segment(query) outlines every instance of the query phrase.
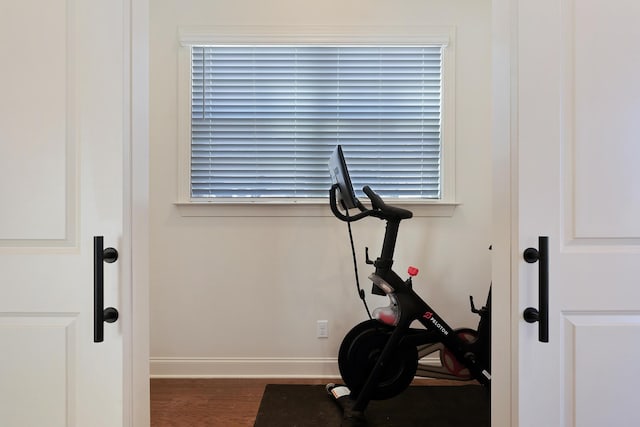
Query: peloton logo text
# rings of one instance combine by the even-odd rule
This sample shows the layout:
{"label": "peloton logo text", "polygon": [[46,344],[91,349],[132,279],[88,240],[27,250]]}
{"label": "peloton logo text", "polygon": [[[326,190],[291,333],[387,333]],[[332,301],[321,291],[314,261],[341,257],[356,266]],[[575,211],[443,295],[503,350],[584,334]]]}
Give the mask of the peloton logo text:
{"label": "peloton logo text", "polygon": [[433,316],[433,313],[429,312],[427,312],[422,316],[426,319],[431,321],[433,325],[441,331],[444,335],[448,335],[449,332],[445,329],[443,325],[438,322]]}

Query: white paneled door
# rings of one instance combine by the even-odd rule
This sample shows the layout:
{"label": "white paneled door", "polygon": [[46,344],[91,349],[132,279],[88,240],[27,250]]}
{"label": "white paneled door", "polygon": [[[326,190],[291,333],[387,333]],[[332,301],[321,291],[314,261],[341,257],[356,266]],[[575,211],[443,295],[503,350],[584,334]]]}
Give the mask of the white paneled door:
{"label": "white paneled door", "polygon": [[[640,28],[640,3],[629,0],[522,0],[510,2],[513,20],[512,81],[513,109],[512,121],[514,188],[514,238],[512,242],[517,324],[514,337],[518,351],[513,418],[518,426],[571,426],[588,427],[640,425],[636,382],[640,375],[640,186]],[[528,264],[523,259],[523,251],[529,247],[538,248],[538,236],[548,236],[548,269],[549,277],[548,342],[539,342],[538,323],[529,324],[522,320],[522,312],[528,307],[538,308],[539,262]]]}
{"label": "white paneled door", "polygon": [[123,232],[129,219],[124,214],[125,149],[128,136],[129,77],[125,1],[53,0],[3,1],[0,5],[0,413],[0,425],[20,427],[53,427],[72,426],[111,427],[123,425],[123,319],[104,325],[104,342],[94,343],[94,236],[104,236],[104,245],[116,248],[121,253],[117,262],[104,265],[104,304],[116,308],[123,308],[128,274],[128,238]]}

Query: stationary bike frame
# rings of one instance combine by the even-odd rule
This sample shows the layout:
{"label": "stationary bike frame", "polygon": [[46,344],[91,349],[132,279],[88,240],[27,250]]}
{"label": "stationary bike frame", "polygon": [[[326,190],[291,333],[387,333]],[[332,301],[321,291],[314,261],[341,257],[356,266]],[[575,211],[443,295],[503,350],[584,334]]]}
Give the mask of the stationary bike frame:
{"label": "stationary bike frame", "polygon": [[[370,216],[387,221],[381,255],[374,261],[370,261],[367,255],[367,263],[375,265],[375,273],[369,277],[374,282],[373,293],[381,295],[392,295],[399,308],[399,317],[384,347],[357,396],[351,396],[351,401],[345,411],[361,413],[365,410],[372,396],[385,364],[393,354],[394,350],[402,343],[413,345],[425,351],[418,354],[423,355],[438,350],[448,350],[462,366],[468,369],[471,378],[488,387],[491,383],[489,350],[490,342],[486,342],[490,332],[490,318],[483,323],[486,315],[490,315],[490,290],[487,306],[480,310],[476,310],[471,300],[472,311],[481,314],[481,320],[478,327],[476,339],[470,341],[465,339],[442,318],[434,309],[415,293],[411,284],[411,279],[403,280],[392,270],[394,253],[400,222],[412,217],[412,213],[407,210],[387,205],[376,193],[367,186],[362,189],[371,201],[372,209],[366,209],[360,202],[356,203],[360,212],[354,215],[344,214],[338,209],[336,194],[339,189],[337,184],[330,189],[330,206],[334,215],[342,221],[351,222]],[[442,368],[418,365],[417,375],[457,379]],[[415,321],[421,323],[425,329],[409,327]]]}

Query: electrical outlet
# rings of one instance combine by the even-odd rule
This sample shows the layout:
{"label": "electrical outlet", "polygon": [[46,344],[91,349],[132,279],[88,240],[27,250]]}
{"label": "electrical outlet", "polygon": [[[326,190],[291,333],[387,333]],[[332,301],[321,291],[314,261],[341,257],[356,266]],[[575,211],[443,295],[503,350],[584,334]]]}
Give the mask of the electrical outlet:
{"label": "electrical outlet", "polygon": [[328,338],[328,321],[326,320],[318,320],[317,323],[317,338]]}

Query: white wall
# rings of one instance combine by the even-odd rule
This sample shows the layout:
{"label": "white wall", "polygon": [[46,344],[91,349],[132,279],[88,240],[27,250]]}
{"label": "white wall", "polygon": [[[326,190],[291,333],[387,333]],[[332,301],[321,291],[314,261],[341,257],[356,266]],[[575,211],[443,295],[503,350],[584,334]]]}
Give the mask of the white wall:
{"label": "white wall", "polygon": [[[355,290],[346,225],[331,216],[328,209],[320,209],[321,216],[258,217],[182,216],[177,206],[177,78],[178,26],[205,25],[453,25],[456,29],[456,195],[460,204],[451,217],[417,217],[402,224],[396,252],[396,271],[403,272],[409,264],[422,268],[414,286],[452,326],[475,326],[478,318],[468,311],[468,295],[473,293],[478,303],[484,302],[490,279],[489,235],[491,198],[490,133],[490,0],[422,0],[400,1],[376,0],[326,0],[322,2],[291,0],[156,0],[151,2],[150,115],[151,163],[150,214],[151,242],[151,369],[153,375],[334,375],[336,351],[345,332],[366,316]],[[370,219],[354,224],[361,280],[368,293],[370,286],[366,279],[371,270],[363,262],[364,246],[370,246],[372,258],[378,254],[385,225],[380,220]],[[329,339],[315,338],[317,319],[329,319]],[[263,207],[251,206],[252,215]]]}

